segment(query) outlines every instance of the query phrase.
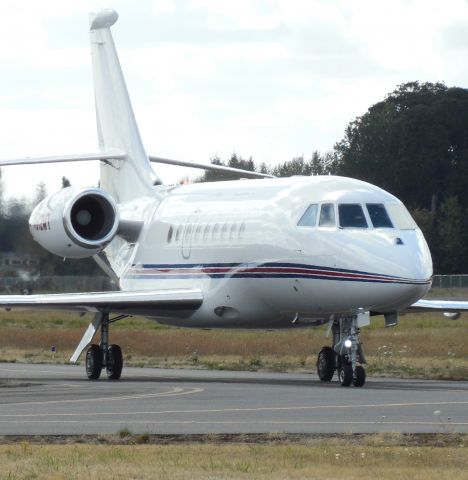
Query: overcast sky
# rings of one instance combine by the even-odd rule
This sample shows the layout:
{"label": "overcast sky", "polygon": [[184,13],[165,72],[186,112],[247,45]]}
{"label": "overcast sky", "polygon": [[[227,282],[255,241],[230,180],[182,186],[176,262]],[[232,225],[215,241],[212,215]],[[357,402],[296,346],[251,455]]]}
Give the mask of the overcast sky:
{"label": "overcast sky", "polygon": [[[115,8],[120,16],[113,33],[146,150],[149,154],[206,162],[216,154],[226,159],[233,152],[273,165],[300,155],[310,156],[314,150],[329,151],[342,137],[346,125],[400,84],[409,81],[443,81],[449,86],[468,87],[468,4],[466,0],[233,0],[132,0],[101,1],[97,0],[2,0],[0,39],[0,158],[97,151],[87,13],[109,7]],[[32,196],[38,182],[45,181],[50,194],[60,188],[62,174],[78,185],[97,185],[99,166],[89,163],[72,165],[4,167],[3,184],[8,196]],[[169,183],[188,173],[187,169],[154,165],[155,170]]]}

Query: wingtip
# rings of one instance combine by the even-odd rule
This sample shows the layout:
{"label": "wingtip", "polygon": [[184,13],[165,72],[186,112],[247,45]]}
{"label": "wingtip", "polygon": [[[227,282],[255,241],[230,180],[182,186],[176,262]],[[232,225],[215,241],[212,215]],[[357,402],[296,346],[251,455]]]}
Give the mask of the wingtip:
{"label": "wingtip", "polygon": [[108,28],[115,24],[118,19],[118,14],[115,10],[111,9],[104,9],[97,13],[89,13],[90,26],[90,30],[95,30],[104,28]]}

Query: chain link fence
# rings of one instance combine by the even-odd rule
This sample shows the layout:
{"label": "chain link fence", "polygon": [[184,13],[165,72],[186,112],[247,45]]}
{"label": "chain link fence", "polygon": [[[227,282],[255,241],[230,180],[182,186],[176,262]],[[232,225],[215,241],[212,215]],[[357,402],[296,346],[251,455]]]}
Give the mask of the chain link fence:
{"label": "chain link fence", "polygon": [[468,274],[462,274],[458,275],[434,275],[432,286],[432,288],[453,289],[457,289],[468,288]]}

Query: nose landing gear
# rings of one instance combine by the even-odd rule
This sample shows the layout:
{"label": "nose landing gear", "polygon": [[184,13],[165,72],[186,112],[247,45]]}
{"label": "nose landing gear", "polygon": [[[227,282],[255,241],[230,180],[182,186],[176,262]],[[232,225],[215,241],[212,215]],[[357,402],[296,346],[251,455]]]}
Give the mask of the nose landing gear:
{"label": "nose landing gear", "polygon": [[362,365],[366,363],[362,345],[359,339],[360,330],[358,326],[358,316],[334,318],[331,328],[333,339],[333,348],[327,346],[322,348],[318,355],[317,366],[318,375],[321,381],[331,381],[333,377],[335,370],[338,371],[339,380],[342,386],[347,387],[352,384],[357,387],[361,387],[365,384],[366,376],[365,370]]}

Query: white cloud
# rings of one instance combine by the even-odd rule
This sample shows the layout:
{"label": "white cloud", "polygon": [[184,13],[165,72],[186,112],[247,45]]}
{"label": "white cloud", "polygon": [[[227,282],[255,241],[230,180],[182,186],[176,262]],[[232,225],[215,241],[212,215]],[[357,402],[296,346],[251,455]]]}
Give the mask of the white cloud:
{"label": "white cloud", "polygon": [[[213,0],[141,0],[136,3],[129,0],[117,0],[114,4],[120,15],[114,34],[145,145],[150,153],[204,161],[216,154],[227,157],[234,151],[258,161],[279,162],[316,149],[327,150],[341,139],[347,123],[365,111],[401,83],[411,80],[430,81],[444,80],[450,85],[464,86],[468,84],[466,27],[468,23],[468,4],[462,0],[453,0],[444,3],[434,0],[354,0],[238,0],[232,3]],[[3,4],[0,39],[0,157],[77,152],[94,149],[96,139],[86,13],[109,5],[103,0],[66,1],[61,0],[21,1],[6,0]],[[55,188],[66,168],[73,183],[97,183],[97,168],[65,166],[63,171],[46,167],[18,167],[5,174],[10,194],[45,178]],[[158,165],[158,171],[167,172],[169,181],[181,177],[183,172]]]}
{"label": "white cloud", "polygon": [[281,22],[281,18],[275,10],[271,8],[270,2],[263,0],[258,0],[254,1],[248,0],[238,0],[231,2],[224,2],[216,0],[192,0],[186,4],[188,9],[194,11],[200,11],[204,13],[207,23],[220,29],[246,29],[266,30],[274,28]]}
{"label": "white cloud", "polygon": [[152,10],[153,14],[157,16],[166,14],[174,12],[176,9],[176,4],[174,0],[155,0],[152,5]]}

